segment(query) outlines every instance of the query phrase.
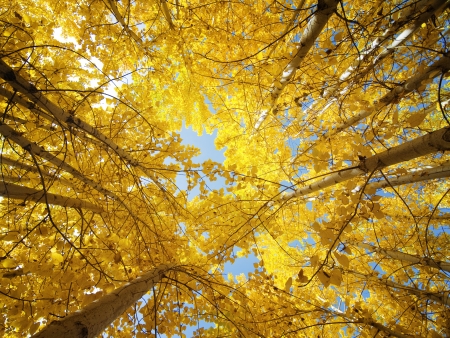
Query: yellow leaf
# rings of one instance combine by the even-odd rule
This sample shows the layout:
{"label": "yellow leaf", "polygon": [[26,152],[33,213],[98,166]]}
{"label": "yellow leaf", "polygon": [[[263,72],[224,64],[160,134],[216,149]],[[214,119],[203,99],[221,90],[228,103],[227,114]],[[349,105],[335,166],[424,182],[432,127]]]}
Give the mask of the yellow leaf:
{"label": "yellow leaf", "polygon": [[119,240],[119,247],[123,249],[129,248],[130,247],[130,243],[128,239],[127,238],[123,238]]}
{"label": "yellow leaf", "polygon": [[281,89],[283,86],[281,82],[279,81],[275,81],[274,84],[275,87],[279,89]]}
{"label": "yellow leaf", "polygon": [[319,259],[317,255],[313,255],[315,256],[312,256],[310,260],[311,264],[312,267],[318,266],[317,265],[319,261]]}
{"label": "yellow leaf", "polygon": [[60,254],[56,252],[52,252],[51,255],[52,261],[54,261],[56,263],[60,263],[64,261],[64,257]]}
{"label": "yellow leaf", "polygon": [[300,283],[306,283],[309,279],[308,277],[304,275],[303,270],[304,269],[300,269],[299,273],[298,274],[298,279]]}
{"label": "yellow leaf", "polygon": [[425,118],[427,114],[425,113],[414,113],[416,114],[412,114],[406,121],[409,125],[411,127],[415,127],[421,124]]}
{"label": "yellow leaf", "polygon": [[114,263],[116,263],[116,264],[120,262],[122,259],[121,254],[118,252],[116,252],[114,256]]}
{"label": "yellow leaf", "polygon": [[0,239],[0,240],[5,241],[15,241],[17,240],[18,232],[12,231],[10,232],[9,232],[1,238]]}
{"label": "yellow leaf", "polygon": [[348,268],[349,266],[349,260],[347,256],[336,252],[335,251],[334,255],[337,260],[343,267]]}
{"label": "yellow leaf", "polygon": [[108,283],[103,286],[103,290],[107,293],[108,293],[112,292],[115,288],[115,287],[113,283]]}
{"label": "yellow leaf", "polygon": [[331,273],[330,279],[330,283],[334,285],[339,286],[342,284],[342,274],[340,269],[334,269]]}
{"label": "yellow leaf", "polygon": [[41,323],[37,322],[35,323],[34,323],[31,325],[28,333],[32,335],[37,331],[40,326],[40,324]]}
{"label": "yellow leaf", "polygon": [[317,276],[321,283],[326,287],[328,287],[330,284],[330,276],[327,274],[322,270],[318,272]]}
{"label": "yellow leaf", "polygon": [[290,292],[290,289],[292,285],[292,277],[288,277],[290,278],[286,281],[284,290],[286,291],[284,292]]}
{"label": "yellow leaf", "polygon": [[16,264],[15,260],[8,258],[7,258],[2,261],[2,263],[3,267],[7,268],[11,268],[16,267],[17,264]]}

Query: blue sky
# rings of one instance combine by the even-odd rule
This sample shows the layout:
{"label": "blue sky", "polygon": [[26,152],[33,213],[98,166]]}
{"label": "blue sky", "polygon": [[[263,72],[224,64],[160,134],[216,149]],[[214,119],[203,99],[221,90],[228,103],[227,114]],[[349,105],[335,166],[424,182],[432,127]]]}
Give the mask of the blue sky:
{"label": "blue sky", "polygon": [[[223,163],[225,159],[224,154],[225,149],[217,150],[214,144],[214,140],[216,136],[216,130],[211,136],[204,131],[201,137],[190,128],[186,128],[184,125],[180,133],[182,140],[182,144],[187,145],[192,145],[200,149],[201,154],[193,159],[193,162],[200,163],[210,159],[216,162]],[[229,263],[225,263],[224,270],[223,272],[226,277],[229,272],[236,276],[243,273],[248,277],[248,273],[254,271],[254,267],[253,264],[259,260],[252,254],[247,257],[237,258],[233,264]],[[211,189],[219,189],[225,186],[223,178],[216,181],[207,183]],[[177,181],[177,186],[182,190],[186,189],[186,184],[184,178],[180,177]],[[185,330],[186,337],[191,337],[193,333],[198,327],[188,327],[186,331]],[[200,192],[197,187],[189,192],[188,198],[191,199]],[[204,323],[204,328],[211,327],[211,323]],[[202,327],[202,323],[200,323],[199,327]]]}
{"label": "blue sky", "polygon": [[[193,159],[194,162],[198,162],[200,163],[209,159],[218,162],[223,163],[225,159],[224,154],[225,149],[217,150],[214,144],[214,140],[216,135],[215,131],[212,135],[209,135],[205,132],[200,136],[190,128],[183,127],[180,133],[182,139],[182,143],[186,145],[193,145],[201,150],[201,154]],[[242,273],[246,274],[254,270],[253,264],[259,260],[253,255],[251,255],[247,258],[240,258],[236,259],[234,264],[226,263],[224,273],[227,274],[231,272],[235,275]],[[208,183],[208,186],[213,189],[220,189],[221,187],[225,187],[223,178],[216,181]],[[194,197],[199,191],[197,187],[189,195],[190,198]],[[177,184],[181,190],[186,187],[185,183],[181,183],[181,178]]]}

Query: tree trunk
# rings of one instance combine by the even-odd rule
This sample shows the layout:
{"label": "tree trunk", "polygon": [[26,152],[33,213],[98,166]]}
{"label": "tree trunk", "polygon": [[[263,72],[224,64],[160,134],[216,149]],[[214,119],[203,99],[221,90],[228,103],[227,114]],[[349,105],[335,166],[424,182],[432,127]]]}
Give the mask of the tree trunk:
{"label": "tree trunk", "polygon": [[357,277],[364,279],[368,281],[373,281],[380,284],[388,286],[390,288],[394,288],[400,291],[403,291],[417,296],[423,298],[427,299],[446,306],[450,305],[450,296],[448,292],[431,292],[413,287],[397,283],[392,281],[388,279],[380,278],[373,279],[373,276],[368,276],[364,274],[354,271],[346,271]]}
{"label": "tree trunk", "polygon": [[115,194],[105,189],[99,184],[83,175],[77,170],[65,162],[48,152],[46,150],[22,136],[17,132],[13,129],[7,125],[0,122],[0,133],[6,138],[11,140],[20,146],[27,151],[33,156],[37,156],[45,159],[70,174],[77,179],[101,193],[114,199],[119,200]]}
{"label": "tree trunk", "polygon": [[392,178],[388,178],[389,181],[384,180],[377,182],[371,183],[366,185],[366,188],[374,188],[376,189],[402,185],[429,180],[448,177],[450,176],[450,164],[446,164],[448,165],[444,165],[422,170],[418,170],[411,173],[407,174],[397,177]]}
{"label": "tree trunk", "polygon": [[27,187],[25,187],[9,183],[0,182],[0,196],[7,198],[14,199],[18,199],[24,201],[32,201],[40,203],[47,203],[51,205],[57,205],[65,207],[85,209],[92,211],[96,213],[101,213],[105,211],[102,208],[92,203],[82,200],[58,195]]}
{"label": "tree trunk", "polygon": [[408,254],[394,250],[388,250],[384,249],[365,243],[361,243],[349,242],[351,245],[374,252],[378,253],[378,254],[398,260],[430,267],[444,270],[445,271],[450,272],[450,263],[446,262],[438,261],[432,259],[428,257],[418,257]]}
{"label": "tree trunk", "polygon": [[[4,62],[0,59],[0,78],[2,78],[17,91],[23,94],[33,103],[54,116],[55,120],[60,124],[65,123],[74,129],[79,129],[92,136],[114,151],[120,158],[132,166],[137,167],[150,179],[159,187],[161,191],[165,191],[164,187],[155,179],[155,174],[150,170],[141,164],[124,150],[118,146],[115,142],[107,137],[96,128],[77,117],[75,117],[66,112],[48,99],[33,85],[23,78]],[[7,91],[0,92],[1,95],[8,95]],[[89,137],[85,140],[92,141]],[[35,113],[40,110],[34,109]]]}
{"label": "tree trunk", "polygon": [[293,77],[301,63],[313,45],[319,35],[336,9],[337,5],[340,1],[332,0],[319,0],[318,3],[317,10],[314,14],[306,27],[304,32],[301,37],[299,44],[299,49],[296,49],[294,53],[294,57],[287,65],[284,69],[279,80],[278,86],[272,83],[271,101],[270,108],[260,113],[260,115],[255,125],[255,129],[258,129],[275,106],[278,98],[286,86]]}
{"label": "tree trunk", "polygon": [[150,289],[164,278],[164,273],[171,269],[176,265],[172,264],[170,265],[161,265],[101,298],[93,302],[84,308],[75,312],[60,320],[52,322],[41,331],[33,336],[33,338],[92,338],[96,337],[112,323],[118,317],[147,293]]}
{"label": "tree trunk", "polygon": [[124,29],[132,39],[134,39],[137,44],[141,47],[142,47],[143,42],[141,38],[134,33],[125,22],[123,17],[120,13],[114,1],[116,0],[109,0],[106,2],[113,14],[117,21],[121,24]]}
{"label": "tree trunk", "polygon": [[33,85],[23,78],[4,62],[0,59],[0,77],[7,81],[14,89],[23,94],[32,102],[55,117],[55,119],[61,123],[63,122],[76,129],[80,129],[91,135],[104,143],[115,152],[124,160],[137,167],[138,162],[111,140],[104,135],[97,129],[80,119],[69,114],[49,100]]}
{"label": "tree trunk", "polygon": [[323,138],[326,139],[356,124],[363,119],[371,115],[376,111],[383,108],[392,103],[397,99],[404,96],[420,87],[421,82],[430,78],[435,78],[443,72],[450,70],[450,57],[443,57],[426,68],[420,73],[415,75],[404,82],[403,84],[396,87],[386,94],[379,100],[375,102],[373,106],[366,110],[361,111],[361,112],[345,121],[323,135]]}
{"label": "tree trunk", "polygon": [[27,172],[31,172],[39,174],[39,177],[29,179],[23,176],[9,177],[6,175],[3,176],[3,180],[6,182],[12,182],[10,183],[26,181],[25,180],[33,182],[36,180],[40,180],[40,176],[48,178],[63,184],[68,187],[72,188],[76,192],[77,188],[75,184],[68,180],[57,176],[57,175],[49,173],[46,169],[39,171],[36,167],[25,164],[18,161],[2,155],[0,158],[0,165],[4,165],[22,169]]}
{"label": "tree trunk", "polygon": [[370,172],[377,170],[422,156],[440,151],[450,150],[450,129],[446,127],[431,133],[404,143],[381,153],[368,158],[361,162],[359,166],[346,169],[340,171],[332,174],[309,185],[298,189],[291,193],[283,196],[281,200],[287,200],[293,198],[302,196],[334,185],[364,174]]}
{"label": "tree trunk", "polygon": [[[394,52],[399,45],[404,43],[415,32],[420,29],[422,24],[427,22],[439,10],[444,8],[444,6],[448,6],[447,0],[435,0],[432,4],[428,3],[428,1],[422,1],[411,6],[402,14],[400,19],[395,22],[384,32],[382,36],[377,38],[372,42],[371,47],[361,53],[361,54],[354,62],[339,78],[339,83],[326,90],[324,96],[326,97],[335,95],[338,88],[339,84],[345,81],[357,70],[360,71],[352,77],[351,82],[355,83],[361,79],[383,59]],[[384,49],[367,67],[362,70],[359,69],[362,62],[366,60],[368,56],[375,52],[381,45],[386,40],[398,32],[396,31],[408,23],[410,17],[421,11],[423,9],[424,9],[423,13],[408,27],[406,28],[397,36],[392,44]],[[341,90],[337,96],[341,96],[348,91],[348,87]]]}

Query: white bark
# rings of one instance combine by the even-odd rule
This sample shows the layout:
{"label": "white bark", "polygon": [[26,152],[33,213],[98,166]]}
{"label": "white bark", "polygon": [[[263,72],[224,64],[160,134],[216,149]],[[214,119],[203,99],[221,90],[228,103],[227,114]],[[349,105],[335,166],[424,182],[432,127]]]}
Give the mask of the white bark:
{"label": "white bark", "polygon": [[[0,118],[14,122],[18,124],[25,124],[29,122],[31,122],[30,121],[8,114],[3,114]],[[48,125],[39,124],[36,120],[36,122],[33,121],[37,128],[38,128],[49,131],[53,131],[53,130],[52,126]]]}
{"label": "white bark", "polygon": [[[77,190],[77,186],[70,181],[60,177],[55,176],[44,170],[39,171],[37,168],[2,155],[0,158],[0,165],[8,165],[13,167],[22,169],[26,171],[32,172],[57,181],[72,189]],[[32,179],[22,176],[15,176],[17,177],[7,176],[3,175],[2,177],[4,181],[9,182],[28,182],[32,180]],[[36,180],[40,180],[40,178],[36,178]]]}
{"label": "white bark", "polygon": [[[399,20],[395,22],[379,37],[374,40],[369,48],[362,52],[349,68],[339,77],[339,82],[325,91],[324,97],[334,96],[339,84],[347,80],[357,70],[359,70],[361,63],[364,61],[380,47],[383,42],[396,33],[398,29],[402,27],[407,21],[419,11],[423,11],[412,25],[403,30],[401,34],[397,37],[392,44],[383,50],[373,61],[370,65],[362,70],[351,79],[352,83],[355,83],[365,76],[373,67],[390,54],[394,52],[395,48],[406,42],[408,38],[412,36],[414,32],[421,28],[421,25],[429,20],[434,14],[448,5],[447,0],[436,0],[430,4],[427,0],[422,0],[407,8]],[[338,96],[342,95],[344,93],[348,91],[347,87],[340,92]]]}
{"label": "white bark", "polygon": [[47,160],[51,163],[65,171],[82,182],[103,194],[111,197],[116,200],[119,200],[115,194],[105,189],[99,184],[83,175],[77,170],[65,162],[48,152],[44,149],[36,144],[31,142],[27,139],[22,136],[14,130],[8,126],[0,122],[0,133],[6,138],[11,140],[20,146],[31,154],[31,155],[41,157]]}
{"label": "white bark", "polygon": [[[300,0],[300,1],[292,15],[291,18],[286,25],[285,29],[284,30],[281,34],[282,37],[286,35],[289,30],[290,28],[291,30],[292,25],[295,21],[306,0]],[[270,58],[277,45],[275,44],[268,53],[266,58]]]}
{"label": "white bark", "polygon": [[117,318],[164,278],[164,273],[175,267],[173,265],[161,265],[99,299],[90,304],[83,309],[75,312],[60,320],[52,322],[41,331],[33,336],[33,338],[93,338],[98,336],[103,331]]}
{"label": "white bark", "polygon": [[31,188],[21,186],[9,183],[0,182],[0,196],[7,198],[20,200],[25,201],[32,201],[40,203],[47,203],[51,205],[56,205],[65,207],[85,209],[90,210],[96,213],[101,213],[105,211],[102,208],[92,203],[79,199],[66,197],[59,195],[54,194]]}
{"label": "white bark", "polygon": [[415,21],[413,25],[407,28],[395,39],[393,43],[384,49],[373,61],[371,65],[364,69],[358,77],[362,77],[370,71],[378,62],[386,57],[392,53],[396,48],[402,44],[415,32],[421,27],[422,23],[426,22],[437,12],[441,11],[450,5],[449,0],[435,0],[435,1],[427,5],[427,10],[419,16],[419,18]]}
{"label": "white bark", "polygon": [[391,288],[395,288],[399,290],[403,290],[408,293],[415,295],[419,297],[425,298],[444,305],[450,305],[450,296],[449,292],[432,292],[424,290],[409,286],[406,286],[392,281],[388,279],[381,278],[370,276],[357,272],[348,270],[348,272],[360,278],[372,281],[381,284],[385,285]]}
{"label": "white bark", "polygon": [[[55,125],[59,125],[58,121],[53,117],[49,115],[41,109],[37,108],[35,104],[25,99],[16,93],[15,94],[3,88],[0,88],[0,95],[5,97],[12,102],[18,104],[34,113],[38,116],[42,117],[50,122]],[[104,149],[108,149],[108,146],[104,143],[98,140],[87,136],[84,132],[74,128],[71,128],[70,132],[74,135],[78,136],[86,141],[94,144]],[[51,131],[57,127],[49,126],[38,125],[39,128],[45,129]],[[13,118],[16,122],[24,123],[29,122],[22,119]]]}
{"label": "white bark", "polygon": [[[36,168],[23,163],[5,156],[1,154],[0,159],[0,165],[7,165],[22,169],[32,172],[39,173],[39,170]],[[42,172],[43,176],[52,177],[54,176],[49,175],[45,172]]]}
{"label": "white bark", "polygon": [[[412,335],[408,334],[404,334],[397,331],[391,329],[377,322],[373,321],[369,321],[367,324],[379,330],[387,333],[389,338],[389,336],[391,336],[399,338],[412,338]],[[366,321],[362,320],[363,323]]]}
{"label": "white bark", "polygon": [[116,5],[114,1],[116,0],[108,0],[107,2],[117,21],[119,21],[122,26],[127,33],[140,45],[142,45],[142,39],[135,34],[129,27],[125,22]]}
{"label": "white bark", "polygon": [[[144,166],[122,149],[110,139],[104,135],[97,129],[75,116],[69,114],[49,100],[33,85],[26,80],[17,73],[2,60],[0,60],[0,77],[7,81],[14,89],[23,94],[34,104],[40,107],[44,110],[53,115],[58,124],[66,124],[75,129],[80,129],[103,143],[109,148],[113,150],[119,157],[130,165],[138,168],[159,187],[161,191],[166,191],[162,185],[155,179],[155,174]],[[87,140],[92,142],[91,138],[84,138]]]}
{"label": "white bark", "polygon": [[259,117],[255,125],[255,129],[258,129],[275,106],[277,100],[284,89],[295,74],[301,63],[311,48],[336,8],[339,1],[335,0],[318,0],[318,8],[307,25],[304,32],[301,37],[299,44],[300,47],[294,51],[294,57],[287,65],[284,69],[279,80],[280,85],[278,87],[273,84],[272,87],[270,108],[261,112]]}
{"label": "white bark", "polygon": [[371,115],[376,111],[381,109],[394,102],[394,101],[419,88],[423,81],[440,76],[444,72],[450,70],[450,57],[443,57],[431,65],[422,72],[410,78],[401,85],[394,88],[373,104],[369,109],[361,111],[361,112],[344,122],[340,124],[333,129],[324,134],[321,138],[326,139],[356,124],[363,119]]}
{"label": "white bark", "polygon": [[420,170],[415,171],[411,173],[403,175],[398,177],[390,178],[388,182],[385,180],[378,182],[367,184],[365,188],[376,188],[374,189],[384,188],[392,186],[396,186],[408,184],[429,180],[448,177],[450,176],[450,164],[445,164],[447,165],[443,165],[431,168]]}
{"label": "white bark", "polygon": [[329,175],[307,186],[297,189],[293,192],[282,196],[282,200],[286,200],[306,195],[326,188],[358,176],[396,164],[422,156],[440,151],[450,150],[450,128],[444,128],[439,130],[418,138],[406,142],[381,153],[368,158],[361,162],[359,166],[346,169]]}
{"label": "white bark", "polygon": [[[353,316],[348,316],[340,310],[335,308],[336,307],[331,306],[332,310],[322,308],[323,311],[329,314],[342,318],[349,323],[355,324],[359,324],[359,326],[368,325],[386,333],[390,336],[400,338],[411,338],[411,335],[406,334],[406,335],[399,332],[391,329],[379,323],[372,320],[368,321],[367,318],[358,318],[358,315],[356,321]],[[317,297],[321,303],[326,302],[326,300],[319,297]]]}
{"label": "white bark", "polygon": [[58,123],[65,123],[73,128],[80,129],[93,136],[104,143],[115,152],[123,159],[127,161],[133,166],[137,166],[138,162],[134,159],[111,140],[104,135],[97,129],[75,116],[69,114],[49,100],[34,86],[14,71],[14,70],[1,60],[0,61],[0,77],[7,81],[14,89],[23,94],[32,102],[54,116]]}
{"label": "white bark", "polygon": [[31,111],[53,123],[58,123],[52,117],[43,111],[37,108],[35,104],[29,101],[28,101],[22,97],[17,93],[13,93],[4,88],[0,87],[0,95],[6,98],[10,101],[14,103],[19,104],[25,108],[30,110]]}
{"label": "white bark", "polygon": [[388,250],[368,244],[364,243],[357,243],[352,241],[348,244],[364,249],[371,251],[384,256],[414,264],[418,264],[430,267],[439,269],[450,272],[450,263],[447,262],[437,261],[427,257],[419,257],[408,254],[394,250]]}

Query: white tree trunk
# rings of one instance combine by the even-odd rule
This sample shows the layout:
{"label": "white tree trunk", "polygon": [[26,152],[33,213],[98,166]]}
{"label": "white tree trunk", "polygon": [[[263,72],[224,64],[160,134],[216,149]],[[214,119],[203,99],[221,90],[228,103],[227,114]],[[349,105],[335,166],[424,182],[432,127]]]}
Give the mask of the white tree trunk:
{"label": "white tree trunk", "polygon": [[336,8],[339,1],[335,0],[318,0],[317,10],[308,23],[303,34],[302,33],[299,45],[300,47],[294,51],[294,58],[287,64],[278,80],[279,82],[278,86],[272,84],[271,100],[270,109],[262,111],[255,125],[255,129],[258,129],[275,106],[278,98],[286,86],[295,74],[299,66],[311,48]]}
{"label": "white tree trunk", "polygon": [[[443,165],[431,168],[421,170],[417,170],[411,173],[407,174],[397,177],[392,178],[388,178],[389,181],[384,180],[377,182],[367,184],[365,188],[374,188],[376,189],[402,185],[429,180],[448,177],[450,176],[450,164],[445,164],[447,165]],[[360,187],[357,191],[358,191],[362,188]]]}
{"label": "white tree trunk", "polygon": [[[296,7],[296,8],[291,17],[291,18],[286,25],[286,26],[284,30],[281,34],[280,36],[282,37],[286,35],[291,28],[294,23],[304,4],[306,0],[300,0],[300,1]],[[275,43],[269,52],[268,51],[267,58],[270,58],[274,50],[276,49],[277,45]]]}
{"label": "white tree trunk", "polygon": [[[48,114],[41,109],[37,108],[35,104],[27,100],[22,97],[17,93],[13,94],[13,93],[3,88],[0,88],[0,95],[3,96],[12,102],[18,104],[39,116],[42,117],[50,122],[55,125],[61,124],[52,116]],[[73,128],[69,129],[71,134],[78,136],[83,139],[104,149],[108,149],[108,145],[98,140],[91,137],[87,137],[84,131]],[[37,127],[51,131],[57,128],[53,126],[48,126],[38,125]],[[18,122],[23,123],[29,122],[22,119],[18,120],[18,119],[14,117],[14,120]]]}
{"label": "white tree trunk", "polygon": [[44,158],[51,163],[65,171],[82,182],[103,194],[112,198],[116,200],[119,200],[115,194],[105,189],[99,184],[83,175],[77,170],[52,154],[41,147],[25,138],[18,133],[7,125],[0,122],[0,133],[6,138],[11,140],[22,147],[24,149],[29,152],[32,156],[36,156]]}
{"label": "white tree trunk", "polygon": [[450,296],[449,292],[432,292],[400,284],[387,279],[370,276],[358,272],[352,271],[346,271],[360,278],[380,284],[385,285],[389,287],[404,291],[411,294],[434,301],[443,305],[450,305]]}
{"label": "white tree trunk", "polygon": [[46,193],[42,190],[25,187],[9,183],[0,182],[0,196],[7,198],[18,199],[24,201],[32,201],[40,203],[47,203],[51,205],[56,205],[73,208],[78,208],[92,211],[96,213],[101,213],[105,211],[102,208],[92,203],[82,200],[74,198],[65,197],[60,195],[50,193]]}
{"label": "white tree trunk", "polygon": [[64,123],[76,129],[81,129],[104,143],[115,152],[123,159],[127,161],[134,166],[138,165],[137,161],[134,159],[111,140],[104,135],[97,129],[93,127],[79,118],[71,115],[46,98],[37,88],[22,77],[4,62],[0,59],[0,77],[7,81],[14,89],[23,94],[32,102],[55,117],[56,120],[60,123]]}
{"label": "white tree trunk", "polygon": [[408,254],[394,250],[386,250],[369,244],[363,243],[349,242],[351,245],[374,252],[378,254],[398,260],[408,262],[414,264],[418,264],[430,267],[439,269],[450,272],[450,263],[447,262],[437,261],[427,257],[418,257]]}
{"label": "white tree trunk", "polygon": [[33,338],[92,338],[96,337],[110,325],[113,321],[134,304],[154,286],[160,282],[164,277],[164,273],[176,266],[172,264],[170,265],[161,265],[99,299],[90,304],[84,308],[75,312],[60,320],[52,322],[41,331],[33,336]]}
{"label": "white tree trunk", "polygon": [[318,191],[342,182],[358,176],[396,164],[422,156],[440,151],[450,150],[450,128],[442,128],[442,129],[404,143],[381,153],[368,158],[361,162],[359,166],[341,170],[315,182],[307,186],[297,189],[293,192],[282,196],[281,200],[286,200],[306,195],[313,192]]}
{"label": "white tree trunk", "polygon": [[120,13],[114,1],[116,0],[108,0],[107,3],[113,13],[113,14],[117,21],[119,21],[122,26],[124,29],[128,34],[130,36],[134,39],[136,43],[142,46],[142,39],[135,34],[129,27],[125,22],[122,15]]}
{"label": "white tree trunk", "polygon": [[[46,170],[44,169],[40,171],[36,167],[28,165],[18,161],[2,155],[0,158],[0,165],[6,165],[25,170],[27,172],[32,172],[57,181],[65,185],[66,186],[71,188],[76,192],[77,188],[75,184],[68,180],[57,176],[58,175],[51,174]],[[38,180],[40,183],[40,178],[36,177],[35,179],[31,178],[30,179],[23,176],[19,177],[19,176],[14,177],[5,175],[2,177],[5,182],[12,182],[12,183],[16,182],[29,181],[34,182]]]}
{"label": "white tree trunk", "polygon": [[[411,338],[412,336],[408,334],[403,334],[397,331],[395,331],[373,320],[369,320],[366,318],[357,318],[360,316],[348,316],[342,311],[338,309],[331,305],[332,310],[326,309],[322,309],[324,312],[334,316],[339,317],[350,323],[360,326],[364,325],[368,325],[386,333],[390,336],[400,338]],[[327,300],[318,298],[321,302],[325,302]]]}
{"label": "white tree trunk", "polygon": [[[100,132],[97,128],[93,127],[79,118],[71,115],[56,105],[44,96],[37,88],[22,77],[11,68],[4,61],[0,60],[0,77],[7,81],[14,89],[23,94],[33,103],[54,116],[55,120],[60,124],[64,123],[76,130],[79,129],[94,137],[111,149],[123,160],[132,166],[139,168],[142,172],[158,186],[161,191],[166,191],[162,185],[157,180],[154,173],[141,164],[135,159],[122,149],[113,141]],[[92,138],[85,138],[87,141],[92,142]],[[31,109],[30,105],[26,105]],[[40,110],[35,110],[33,111],[37,112]]]}
{"label": "white tree trunk", "polygon": [[[345,81],[358,70],[358,74],[355,74],[352,78],[351,83],[356,83],[362,78],[382,60],[395,51],[396,47],[406,42],[408,38],[412,36],[414,32],[421,28],[421,25],[426,22],[438,11],[449,5],[448,0],[436,0],[430,4],[427,0],[423,0],[412,5],[405,10],[405,13],[402,13],[401,18],[395,22],[384,32],[382,36],[375,39],[367,50],[363,51],[350,67],[341,75],[337,84],[327,89],[324,94],[324,97],[334,96],[339,84]],[[397,36],[392,44],[384,49],[372,62],[369,66],[361,70],[360,67],[361,63],[366,60],[368,56],[372,54],[380,47],[383,42],[395,34],[397,30],[404,26],[405,22],[409,21],[409,17],[423,10],[423,12],[411,25],[403,30],[402,33]],[[339,96],[348,91],[348,88],[344,88],[337,96]]]}
{"label": "white tree trunk", "polygon": [[369,109],[361,111],[361,112],[330,130],[321,137],[326,139],[356,124],[363,119],[371,115],[376,111],[381,109],[392,103],[397,99],[404,96],[420,87],[421,82],[441,75],[441,73],[450,70],[450,57],[443,57],[431,65],[422,72],[413,76],[407,80],[401,85],[394,88],[373,104]]}

